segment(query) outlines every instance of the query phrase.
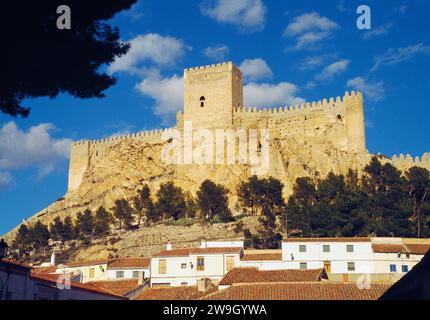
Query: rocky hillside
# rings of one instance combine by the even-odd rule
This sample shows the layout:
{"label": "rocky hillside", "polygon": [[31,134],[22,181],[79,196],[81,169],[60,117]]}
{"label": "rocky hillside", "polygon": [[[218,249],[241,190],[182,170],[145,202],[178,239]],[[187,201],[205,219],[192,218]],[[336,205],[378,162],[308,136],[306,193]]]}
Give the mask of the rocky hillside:
{"label": "rocky hillside", "polygon": [[[200,242],[203,238],[207,240],[243,240],[243,234],[235,231],[236,222],[209,224],[195,223],[191,224],[185,220],[180,220],[175,222],[160,223],[153,226],[147,227],[142,226],[139,229],[127,231],[117,231],[107,237],[92,240],[89,244],[78,241],[71,241],[63,245],[53,245],[45,249],[45,253],[41,255],[31,256],[27,262],[39,263],[49,261],[49,257],[53,250],[56,252],[58,262],[67,262],[91,260],[106,259],[117,257],[147,257],[156,252],[165,248],[167,243],[171,242],[174,247],[192,247],[199,246]],[[244,227],[254,231],[258,223],[258,217],[247,216],[239,220],[244,223]]]}

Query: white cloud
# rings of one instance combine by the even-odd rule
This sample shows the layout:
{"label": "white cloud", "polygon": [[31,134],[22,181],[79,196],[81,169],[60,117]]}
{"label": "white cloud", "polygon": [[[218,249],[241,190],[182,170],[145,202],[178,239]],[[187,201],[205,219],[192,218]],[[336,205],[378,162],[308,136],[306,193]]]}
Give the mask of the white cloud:
{"label": "white cloud", "polygon": [[349,79],[347,82],[347,86],[355,90],[361,91],[369,100],[374,101],[379,101],[383,99],[385,94],[384,84],[381,80],[381,82],[369,82],[366,78],[360,77],[355,77],[357,78]]}
{"label": "white cloud", "polygon": [[239,67],[243,73],[246,81],[256,81],[264,79],[268,79],[272,78],[273,74],[271,69],[263,59],[258,58],[256,59],[247,59],[243,61]]}
{"label": "white cloud", "polygon": [[140,35],[130,40],[129,42],[131,46],[128,52],[114,61],[108,68],[108,72],[112,73],[120,71],[132,73],[139,73],[140,71],[141,64],[145,62],[150,62],[160,67],[172,66],[184,55],[186,51],[191,50],[191,47],[185,45],[183,41],[169,36],[163,36],[154,33],[150,33],[145,35]]}
{"label": "white cloud", "polygon": [[265,24],[265,18],[267,10],[262,0],[237,0],[233,1],[229,0],[204,0],[200,6],[202,14],[208,16],[221,23],[227,23],[235,25],[239,27],[241,31],[248,32],[258,31],[263,29]]}
{"label": "white cloud", "polygon": [[8,187],[12,184],[13,180],[13,179],[9,172],[0,172],[0,190],[1,190]]}
{"label": "white cloud", "polygon": [[298,97],[297,94],[299,90],[297,86],[291,83],[286,82],[282,82],[277,84],[273,84],[261,83],[263,84],[250,83],[244,86],[244,102],[245,106],[250,107],[269,107],[282,106],[300,104],[306,101],[302,98]]}
{"label": "white cloud", "polygon": [[322,56],[311,56],[313,57],[308,57],[303,60],[299,67],[302,70],[312,70],[322,65],[324,61],[324,57]]}
{"label": "white cloud", "polygon": [[391,48],[384,54],[380,56],[375,57],[375,62],[372,68],[371,67],[371,72],[376,71],[380,67],[384,65],[393,65],[405,61],[412,59],[415,55],[420,54],[430,54],[430,46],[427,46],[422,43],[417,44],[399,48],[395,49]]}
{"label": "white cloud", "polygon": [[224,45],[217,45],[213,46],[210,46],[204,49],[203,52],[207,57],[214,60],[218,62],[224,61],[229,52],[229,50],[228,46]]}
{"label": "white cloud", "polygon": [[72,141],[69,139],[56,139],[51,137],[51,133],[55,128],[52,124],[48,123],[40,124],[32,127],[26,131],[20,130],[14,122],[9,122],[0,127],[0,169],[2,173],[1,181],[6,182],[11,181],[10,173],[6,170],[11,170],[31,168],[36,168],[40,177],[44,177],[53,171],[59,163],[69,157],[70,145]]}
{"label": "white cloud", "polygon": [[155,100],[154,113],[165,118],[168,118],[172,116],[183,107],[183,93],[184,87],[183,78],[176,75],[169,77],[163,78],[160,75],[148,77],[140,82],[137,86],[138,91],[145,95],[150,97]]}
{"label": "white cloud", "polygon": [[316,12],[311,12],[295,17],[291,23],[284,30],[283,36],[295,39],[296,42],[292,49],[298,50],[306,48],[310,48],[319,42],[331,36],[332,32],[340,27],[336,22],[322,16]]}
{"label": "white cloud", "polygon": [[324,68],[321,72],[321,73],[316,76],[316,79],[321,80],[325,80],[330,79],[346,71],[350,62],[348,61],[350,60],[343,59],[345,60],[340,60],[333,63],[332,63]]}
{"label": "white cloud", "polygon": [[363,39],[367,40],[372,38],[384,35],[387,35],[391,29],[394,25],[394,23],[392,22],[370,29],[372,30],[365,30],[365,32],[363,36]]}

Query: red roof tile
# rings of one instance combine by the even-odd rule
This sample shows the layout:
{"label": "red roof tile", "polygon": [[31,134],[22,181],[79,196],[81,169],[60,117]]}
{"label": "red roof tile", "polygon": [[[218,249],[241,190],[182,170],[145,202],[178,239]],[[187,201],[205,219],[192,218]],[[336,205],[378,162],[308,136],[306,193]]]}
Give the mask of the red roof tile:
{"label": "red roof tile", "polygon": [[106,260],[89,260],[87,261],[80,261],[67,263],[63,263],[64,266],[71,267],[71,268],[80,267],[86,266],[99,265],[107,264],[109,262]]}
{"label": "red roof tile", "polygon": [[244,261],[282,261],[282,253],[272,253],[252,254],[248,254],[246,253],[242,256],[241,260]]}
{"label": "red roof tile", "polygon": [[237,247],[216,247],[214,248],[184,248],[168,250],[163,250],[153,255],[153,257],[160,257],[183,256],[187,256],[197,254],[226,254],[230,253],[235,254],[240,254],[243,248]]}
{"label": "red roof tile", "polygon": [[345,243],[354,242],[370,242],[372,238],[366,237],[333,237],[331,238],[285,238],[281,241],[286,242],[337,242],[347,242]]}
{"label": "red roof tile", "polygon": [[430,248],[430,244],[406,244],[406,246],[408,250],[409,253],[414,254],[420,255],[424,255],[428,252]]}
{"label": "red roof tile", "polygon": [[407,253],[407,250],[403,244],[397,244],[379,243],[372,243],[372,248],[373,252],[380,253]]}
{"label": "red roof tile", "polygon": [[246,284],[234,285],[214,293],[206,295],[201,299],[208,300],[376,300],[391,286],[387,284],[372,284],[370,289],[361,289],[354,283],[313,282],[294,282],[290,283],[278,283]]}
{"label": "red roof tile", "polygon": [[108,269],[118,269],[137,268],[148,268],[150,263],[150,258],[118,258],[112,260],[108,262]]}
{"label": "red roof tile", "polygon": [[[74,289],[81,290],[89,292],[94,293],[105,295],[121,299],[128,299],[114,292],[98,287],[84,283],[72,282],[70,282],[70,287]],[[60,275],[35,274],[34,273],[30,275],[30,279],[32,280],[45,282],[53,286],[57,286],[57,281]]]}
{"label": "red roof tile", "polygon": [[211,287],[208,291],[204,292],[199,292],[196,286],[187,286],[185,287],[180,287],[160,288],[154,289],[152,288],[144,290],[141,294],[137,296],[136,300],[193,300],[198,299],[212,292],[217,291],[217,287]]}
{"label": "red roof tile", "polygon": [[120,280],[98,281],[94,281],[86,283],[86,285],[90,286],[97,289],[101,289],[107,291],[112,292],[119,295],[124,296],[128,293],[140,287],[140,285],[138,285],[138,281],[134,279],[129,279],[131,280],[126,279],[128,280]]}
{"label": "red roof tile", "polygon": [[219,285],[228,285],[244,283],[268,283],[291,282],[312,282],[319,281],[322,279],[328,279],[324,269],[312,269],[302,270],[298,269],[278,270],[259,270],[253,267],[243,267],[241,268],[235,268],[228,272],[219,283]]}

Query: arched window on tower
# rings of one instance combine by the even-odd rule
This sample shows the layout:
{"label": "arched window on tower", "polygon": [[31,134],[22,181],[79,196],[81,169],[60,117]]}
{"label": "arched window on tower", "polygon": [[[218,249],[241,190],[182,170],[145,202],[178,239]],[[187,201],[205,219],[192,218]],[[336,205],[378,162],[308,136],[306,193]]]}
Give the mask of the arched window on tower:
{"label": "arched window on tower", "polygon": [[202,109],[205,105],[205,98],[206,97],[202,96],[200,98],[200,107],[202,107]]}

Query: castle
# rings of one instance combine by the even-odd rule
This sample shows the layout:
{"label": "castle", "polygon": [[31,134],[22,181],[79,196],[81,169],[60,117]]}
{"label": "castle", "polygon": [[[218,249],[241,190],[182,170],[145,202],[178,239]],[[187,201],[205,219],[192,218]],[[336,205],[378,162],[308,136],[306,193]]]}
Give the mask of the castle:
{"label": "castle", "polygon": [[[266,128],[277,132],[280,136],[310,144],[323,143],[331,146],[335,149],[352,155],[367,153],[366,149],[363,104],[363,97],[361,93],[346,93],[343,98],[338,97],[301,105],[262,110],[250,107],[244,108],[243,101],[243,73],[231,62],[221,64],[185,69],[184,74],[184,112],[178,112],[176,127],[182,131],[185,121],[190,121],[194,129],[203,128]],[[69,191],[73,191],[79,188],[83,175],[96,159],[104,156],[106,148],[120,140],[127,139],[133,139],[148,143],[159,143],[163,130],[148,131],[126,136],[98,140],[76,142],[72,145],[70,154]]]}
{"label": "castle", "polygon": [[[329,172],[346,175],[349,169],[361,172],[371,159],[372,155],[367,151],[366,146],[363,104],[363,95],[358,92],[345,93],[343,97],[332,98],[306,104],[268,109],[259,109],[243,105],[243,76],[241,70],[230,62],[220,64],[186,69],[184,73],[184,109],[176,114],[176,124],[173,128],[143,132],[97,140],[86,140],[73,143],[71,147],[68,190],[66,195],[35,215],[32,219],[41,219],[47,224],[57,217],[74,216],[77,212],[87,209],[95,210],[101,205],[111,209],[116,199],[123,198],[129,199],[136,194],[136,189],[143,184],[148,184],[154,194],[162,182],[171,181],[192,194],[197,191],[201,183],[208,178],[223,185],[231,191],[230,200],[233,212],[237,201],[235,191],[238,184],[252,175],[249,165],[239,163],[222,165],[199,164],[173,165],[164,164],[161,159],[162,151],[167,142],[162,139],[163,134],[173,129],[184,130],[184,124],[191,122],[194,129],[240,128],[267,129],[270,133],[269,149],[270,166],[266,176],[272,176],[278,179],[285,185],[284,194],[287,198],[292,192],[296,178],[307,176],[313,178],[325,177]],[[403,171],[413,166],[420,166],[430,170],[430,156],[427,152],[422,158],[401,155],[390,158],[380,156],[382,163],[389,162]]]}

